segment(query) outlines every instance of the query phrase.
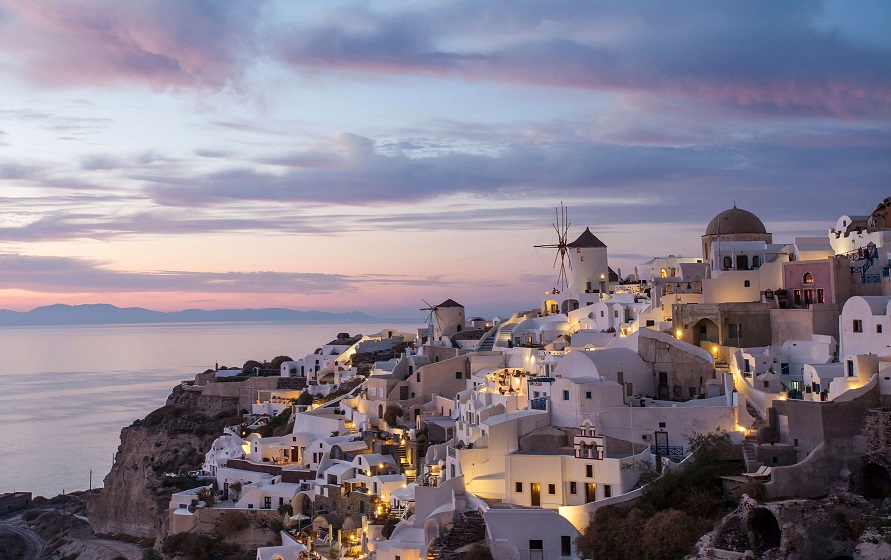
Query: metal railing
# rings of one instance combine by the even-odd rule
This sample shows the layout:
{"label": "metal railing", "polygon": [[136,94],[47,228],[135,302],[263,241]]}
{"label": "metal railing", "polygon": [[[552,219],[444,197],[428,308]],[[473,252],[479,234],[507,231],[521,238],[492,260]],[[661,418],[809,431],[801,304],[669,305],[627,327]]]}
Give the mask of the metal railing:
{"label": "metal railing", "polygon": [[651,452],[656,455],[660,456],[669,457],[684,457],[684,446],[658,446],[654,444],[651,447]]}

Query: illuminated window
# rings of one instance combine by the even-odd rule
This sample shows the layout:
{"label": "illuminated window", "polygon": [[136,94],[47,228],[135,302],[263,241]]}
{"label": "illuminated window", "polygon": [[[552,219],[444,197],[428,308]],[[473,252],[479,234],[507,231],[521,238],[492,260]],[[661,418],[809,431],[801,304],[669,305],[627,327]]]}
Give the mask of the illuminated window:
{"label": "illuminated window", "polygon": [[662,268],[661,271],[661,278],[667,278],[667,270],[666,268]]}
{"label": "illuminated window", "polygon": [[803,283],[806,284],[812,284],[814,283],[813,276],[810,272],[808,272],[804,274],[803,279]]}

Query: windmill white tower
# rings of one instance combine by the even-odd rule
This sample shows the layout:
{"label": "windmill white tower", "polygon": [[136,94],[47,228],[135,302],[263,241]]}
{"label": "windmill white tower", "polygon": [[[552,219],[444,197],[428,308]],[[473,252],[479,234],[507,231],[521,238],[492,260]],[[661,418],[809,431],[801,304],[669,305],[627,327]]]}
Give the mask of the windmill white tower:
{"label": "windmill white tower", "polygon": [[462,331],[465,323],[465,307],[451,299],[448,299],[443,302],[434,306],[423,300],[427,307],[419,309],[425,311],[429,311],[427,319],[432,337],[432,341],[439,341],[444,336],[450,336],[458,332]]}

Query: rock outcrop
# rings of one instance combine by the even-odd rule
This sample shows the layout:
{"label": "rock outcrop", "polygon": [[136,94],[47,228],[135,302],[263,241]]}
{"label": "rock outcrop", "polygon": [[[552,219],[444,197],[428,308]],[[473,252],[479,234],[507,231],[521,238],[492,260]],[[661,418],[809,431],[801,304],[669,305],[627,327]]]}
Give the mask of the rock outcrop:
{"label": "rock outcrop", "polygon": [[239,397],[245,383],[226,383],[232,387],[228,395],[205,396],[202,386],[185,387],[177,386],[168,398],[166,405],[121,430],[121,441],[112,469],[105,478],[102,491],[88,501],[88,516],[97,533],[120,534],[161,540],[166,536],[167,510],[171,494],[180,490],[165,473],[183,473],[200,468],[203,461],[203,451],[209,448],[224,426],[240,422],[238,415]]}

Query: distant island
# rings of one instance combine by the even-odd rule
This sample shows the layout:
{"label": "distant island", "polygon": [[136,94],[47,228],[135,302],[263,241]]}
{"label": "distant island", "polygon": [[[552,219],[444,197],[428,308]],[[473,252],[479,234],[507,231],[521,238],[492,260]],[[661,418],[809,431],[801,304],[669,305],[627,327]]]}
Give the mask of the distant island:
{"label": "distant island", "polygon": [[352,312],[336,313],[313,310],[309,311],[300,311],[283,308],[210,310],[192,309],[174,312],[163,312],[137,307],[121,308],[108,304],[94,304],[76,305],[56,304],[36,308],[26,312],[19,312],[8,310],[0,310],[0,326],[100,325],[117,324],[166,323],[290,321],[297,322],[370,322],[380,320],[361,312]]}

